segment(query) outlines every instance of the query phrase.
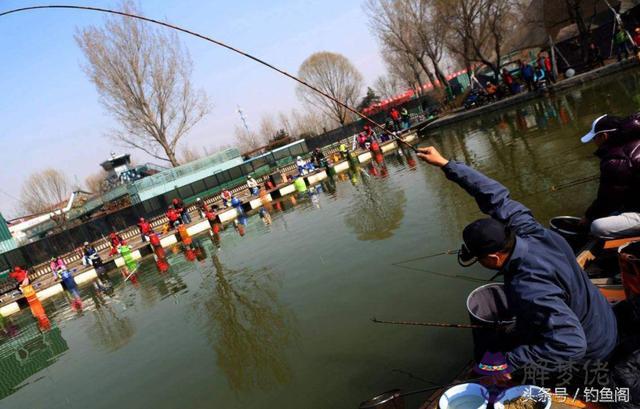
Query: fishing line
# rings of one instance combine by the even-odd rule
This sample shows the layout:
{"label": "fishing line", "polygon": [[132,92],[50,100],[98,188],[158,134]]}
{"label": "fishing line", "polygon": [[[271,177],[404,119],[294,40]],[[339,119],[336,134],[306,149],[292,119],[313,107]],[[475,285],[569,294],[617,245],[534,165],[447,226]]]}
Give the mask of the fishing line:
{"label": "fishing line", "polygon": [[424,269],[401,265],[392,264],[393,266],[413,271],[416,271],[438,276],[453,279],[457,279],[477,283],[487,283],[491,281],[483,279],[477,278],[461,275],[452,275],[446,274]]}
{"label": "fishing line", "polygon": [[[67,9],[89,11],[93,11],[102,13],[113,14],[136,19],[155,24],[181,32],[207,41],[241,55],[267,67],[285,76],[314,91],[328,99],[334,102],[383,131],[386,132],[384,126],[356,110],[345,103],[297,77],[259,58],[223,42],[184,28],[165,22],[127,12],[90,6],[64,5],[40,5],[13,9],[0,13],[0,17],[15,13],[43,9]],[[408,147],[415,152],[417,152],[417,148],[397,136],[394,131],[390,134],[400,143]]]}
{"label": "fishing line", "polygon": [[433,386],[437,386],[436,382],[429,381],[421,377],[417,376],[410,372],[402,370],[403,369],[392,369],[391,372],[396,372],[407,376],[411,379],[415,379],[422,382],[426,384],[429,384]]}

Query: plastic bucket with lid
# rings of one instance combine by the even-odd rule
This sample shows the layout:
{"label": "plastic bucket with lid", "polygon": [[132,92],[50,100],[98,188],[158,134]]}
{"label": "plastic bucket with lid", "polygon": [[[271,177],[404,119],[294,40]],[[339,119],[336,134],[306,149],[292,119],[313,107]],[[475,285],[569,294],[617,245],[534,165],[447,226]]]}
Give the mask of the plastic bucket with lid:
{"label": "plastic bucket with lid", "polygon": [[401,390],[396,389],[381,394],[373,398],[363,402],[359,404],[359,409],[404,409],[405,407],[404,400],[401,394]]}
{"label": "plastic bucket with lid", "polygon": [[551,219],[549,222],[550,229],[563,237],[570,245],[574,251],[578,250],[585,245],[588,240],[588,232],[585,226],[580,224],[581,218],[570,216],[558,216]]}
{"label": "plastic bucket with lid", "polygon": [[483,385],[472,383],[467,383],[463,384],[457,385],[446,390],[440,398],[438,405],[440,409],[483,409],[487,408],[489,400],[489,391]]}
{"label": "plastic bucket with lid", "polygon": [[477,288],[469,294],[466,303],[471,323],[481,325],[486,328],[472,328],[474,347],[474,359],[479,363],[486,351],[497,352],[503,352],[509,350],[517,344],[513,334],[515,327],[515,316],[509,305],[509,302],[502,283],[490,283]]}
{"label": "plastic bucket with lid", "polygon": [[548,392],[537,386],[529,385],[520,385],[508,389],[502,393],[501,397],[493,404],[494,409],[504,409],[506,402],[522,397],[539,402],[538,408],[545,409],[550,409],[552,404],[552,399]]}

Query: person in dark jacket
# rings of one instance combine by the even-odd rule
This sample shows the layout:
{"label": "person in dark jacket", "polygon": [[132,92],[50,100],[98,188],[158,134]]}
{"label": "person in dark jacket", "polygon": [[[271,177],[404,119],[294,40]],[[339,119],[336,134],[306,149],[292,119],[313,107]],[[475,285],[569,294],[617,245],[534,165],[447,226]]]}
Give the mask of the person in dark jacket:
{"label": "person in dark jacket", "polygon": [[596,198],[587,210],[583,220],[585,224],[591,223],[591,232],[594,236],[604,238],[616,238],[640,235],[640,168],[640,115],[623,118],[607,115],[603,115],[593,121],[591,130],[580,139],[584,144],[594,141],[598,148],[596,154],[600,160],[600,182]]}
{"label": "person in dark jacket", "polygon": [[591,67],[600,66],[604,66],[604,60],[601,53],[599,48],[595,42],[591,41],[588,48],[588,62]]}
{"label": "person in dark jacket", "polygon": [[516,317],[519,339],[527,340],[509,351],[502,351],[511,370],[516,370],[528,365],[543,362],[552,362],[558,365],[569,363],[593,362],[607,359],[617,344],[617,323],[611,306],[578,265],[571,247],[561,236],[546,228],[536,221],[528,208],[509,197],[509,192],[504,186],[462,163],[447,160],[433,147],[419,149],[419,157],[427,163],[442,168],[447,178],[458,184],[475,199],[481,211],[492,217],[478,220],[468,225],[463,232],[464,244],[459,256],[462,261],[472,262],[474,258],[487,268],[501,271],[504,276],[505,290]]}
{"label": "person in dark jacket", "polygon": [[525,83],[529,91],[533,91],[535,89],[534,74],[534,70],[531,65],[520,60],[519,62],[520,68],[521,77]]}
{"label": "person in dark jacket", "polygon": [[501,74],[504,85],[508,87],[509,91],[514,96],[517,92],[517,84],[514,79],[510,72],[505,68],[504,67]]}
{"label": "person in dark jacket", "polygon": [[622,59],[622,54],[624,54],[624,59],[629,59],[629,54],[628,43],[629,41],[628,36],[625,30],[621,27],[619,27],[614,36],[614,42],[615,52],[617,57],[617,61],[620,62]]}

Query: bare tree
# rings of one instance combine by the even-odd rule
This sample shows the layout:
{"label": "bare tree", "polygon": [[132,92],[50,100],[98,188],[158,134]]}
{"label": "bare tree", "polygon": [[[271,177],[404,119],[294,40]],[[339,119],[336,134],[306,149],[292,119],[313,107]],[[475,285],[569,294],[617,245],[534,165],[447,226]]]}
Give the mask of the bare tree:
{"label": "bare tree", "polygon": [[260,140],[266,143],[273,138],[278,132],[279,128],[276,122],[272,116],[268,115],[264,115],[261,117],[259,129]]}
{"label": "bare tree", "polygon": [[194,148],[188,145],[186,145],[181,148],[179,156],[179,160],[181,164],[185,164],[202,158],[205,153],[204,149],[202,153],[199,152]]}
{"label": "bare tree", "polygon": [[579,40],[582,59],[585,63],[589,60],[588,51],[590,36],[589,28],[585,22],[584,15],[582,10],[583,4],[583,0],[565,0],[566,9],[571,20],[575,23],[579,33]]}
{"label": "bare tree", "polygon": [[387,69],[390,74],[399,78],[404,83],[406,87],[413,89],[418,95],[422,95],[422,85],[427,82],[426,74],[417,62],[407,53],[400,51],[394,52],[383,47],[383,60]]}
{"label": "bare tree", "polygon": [[387,75],[379,76],[375,81],[373,87],[383,99],[387,99],[395,96],[404,91],[401,80],[396,75],[390,74],[385,74]]}
{"label": "bare tree", "polygon": [[[188,53],[175,34],[151,27],[138,20],[122,17],[108,17],[102,27],[92,26],[78,30],[75,37],[87,61],[84,70],[97,89],[102,104],[121,125],[121,129],[110,135],[127,146],[142,150],[157,159],[168,161],[173,167],[179,164],[175,153],[179,142],[209,111],[206,93],[193,89],[191,78],[193,64]],[[124,1],[121,6],[124,11],[137,12],[132,2]]]}
{"label": "bare tree", "polygon": [[310,110],[303,112],[293,109],[291,112],[291,121],[292,131],[289,133],[295,138],[304,138],[319,135],[326,132],[332,128],[332,123],[325,117],[319,114],[314,110]]}
{"label": "bare tree", "polygon": [[386,51],[410,60],[412,65],[417,65],[432,84],[436,84],[436,79],[443,86],[447,86],[447,80],[439,65],[443,54],[444,36],[438,30],[442,29],[441,24],[437,19],[433,18],[434,12],[428,0],[368,0],[365,6],[372,31]]}
{"label": "bare tree", "polygon": [[292,122],[291,115],[284,112],[279,112],[277,116],[278,125],[278,129],[283,129],[290,137],[298,139],[299,135],[298,130],[294,128],[294,126]]}
{"label": "bare tree", "polygon": [[447,49],[454,55],[454,59],[461,62],[469,74],[472,72],[472,63],[475,59],[468,28],[477,17],[481,0],[463,1],[456,3],[457,11],[451,8],[452,3],[445,0],[436,0],[434,3],[436,19],[445,23],[446,31],[445,30],[446,45]]}
{"label": "bare tree", "polygon": [[107,184],[106,185],[107,171],[101,170],[96,173],[90,175],[85,178],[85,185],[89,192],[96,194],[102,193]]}
{"label": "bare tree", "polygon": [[254,132],[242,127],[236,125],[234,129],[234,134],[238,148],[243,153],[252,151],[264,145],[263,140]]}
{"label": "bare tree", "polygon": [[50,210],[56,205],[68,199],[71,192],[71,185],[69,180],[64,173],[56,169],[50,168],[31,174],[22,185],[20,199],[22,203],[23,209],[31,213],[40,213]]}
{"label": "bare tree", "polygon": [[436,0],[435,4],[438,11],[438,17],[452,33],[454,39],[448,43],[450,49],[458,54],[466,61],[467,69],[469,69],[472,61],[480,62],[489,67],[499,79],[503,55],[507,36],[514,29],[517,18],[518,0]]}
{"label": "bare tree", "polygon": [[[319,52],[313,54],[302,63],[298,73],[300,78],[347,105],[352,106],[356,104],[362,88],[363,83],[362,76],[346,57],[340,54],[328,52]],[[296,90],[299,98],[306,103],[322,110],[324,114],[336,121],[341,125],[346,124],[350,118],[349,111],[339,104],[300,84]]]}
{"label": "bare tree", "polygon": [[426,55],[430,62],[436,79],[445,87],[448,83],[446,77],[440,66],[444,53],[445,37],[441,34],[445,29],[445,23],[436,17],[436,11],[433,5],[433,1],[425,0],[407,0],[405,1],[400,1],[397,7],[400,14],[401,14],[416,38],[415,43],[422,46]]}

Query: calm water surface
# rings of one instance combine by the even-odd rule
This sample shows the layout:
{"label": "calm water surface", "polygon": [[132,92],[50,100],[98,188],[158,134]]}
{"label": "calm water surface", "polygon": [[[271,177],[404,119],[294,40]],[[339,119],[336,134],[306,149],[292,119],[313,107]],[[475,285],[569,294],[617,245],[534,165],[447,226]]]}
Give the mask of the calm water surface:
{"label": "calm water surface", "polygon": [[[45,304],[54,328],[41,335],[28,311],[8,318],[4,325],[13,336],[0,339],[0,408],[355,408],[360,401],[391,388],[411,389],[448,382],[471,357],[470,334],[464,330],[374,325],[369,318],[455,322],[466,322],[465,297],[493,274],[478,267],[462,270],[451,255],[395,264],[406,260],[457,247],[462,226],[480,216],[474,202],[436,170],[406,157],[390,155],[373,170],[368,167],[346,179],[325,186],[324,192],[273,213],[273,224],[266,228],[256,216],[250,218],[244,238],[228,228],[222,235],[222,248],[217,251],[207,237],[199,241],[207,257],[190,263],[181,252],[170,255],[171,270],[158,274],[152,259],[143,262],[137,284],[118,285],[113,297],[97,297],[90,288],[83,291],[84,313],[71,312],[67,298],[59,297]],[[595,182],[570,185],[576,181],[598,173],[592,146],[582,146],[577,138],[589,128],[592,119],[603,112],[625,114],[639,109],[640,77],[628,72],[570,92],[438,130],[426,137],[424,143],[438,145],[446,155],[469,163],[502,182],[543,221],[557,214],[581,214],[595,193]],[[409,402],[410,408],[418,403],[419,397]]]}

